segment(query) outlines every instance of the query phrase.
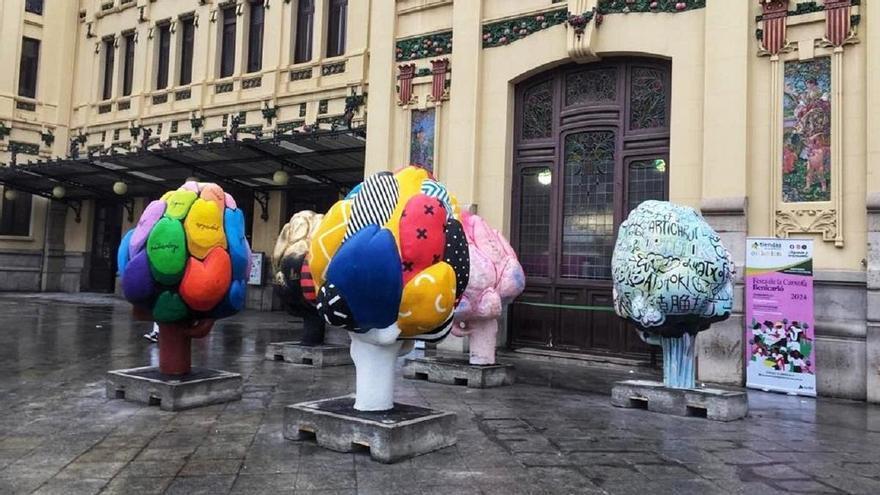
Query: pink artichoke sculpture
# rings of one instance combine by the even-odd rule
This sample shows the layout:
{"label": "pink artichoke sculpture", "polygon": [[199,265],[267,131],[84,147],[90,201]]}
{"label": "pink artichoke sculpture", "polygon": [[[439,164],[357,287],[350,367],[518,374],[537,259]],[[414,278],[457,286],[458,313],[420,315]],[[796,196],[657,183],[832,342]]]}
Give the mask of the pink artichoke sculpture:
{"label": "pink artichoke sculpture", "polygon": [[461,221],[468,244],[470,260],[470,279],[454,315],[455,321],[453,332],[456,336],[469,336],[470,364],[487,365],[495,364],[495,348],[498,322],[504,306],[521,294],[525,286],[525,276],[515,252],[501,233],[489,226],[487,222],[477,215],[462,211]]}

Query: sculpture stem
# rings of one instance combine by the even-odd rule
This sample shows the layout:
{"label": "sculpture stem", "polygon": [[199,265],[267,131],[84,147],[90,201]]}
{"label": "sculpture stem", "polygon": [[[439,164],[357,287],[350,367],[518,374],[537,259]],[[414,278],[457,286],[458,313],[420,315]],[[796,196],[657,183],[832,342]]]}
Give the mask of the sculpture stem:
{"label": "sculpture stem", "polygon": [[172,323],[159,323],[159,369],[162,374],[171,375],[183,375],[191,372],[191,338],[183,325]]}
{"label": "sculpture stem", "polygon": [[480,319],[466,321],[467,326],[470,331],[469,336],[469,348],[470,356],[469,363],[475,365],[492,365],[496,363],[495,357],[496,351],[496,338],[498,330],[498,321],[495,319]]}
{"label": "sculpture stem", "polygon": [[383,345],[377,344],[357,333],[352,333],[350,353],[355,365],[356,373],[356,398],[354,408],[360,411],[383,411],[392,409],[394,405],[393,398],[396,361],[402,342],[397,340]]}
{"label": "sculpture stem", "polygon": [[300,344],[308,346],[316,346],[324,344],[325,331],[324,320],[315,312],[308,312],[302,315],[303,320],[304,332]]}
{"label": "sculpture stem", "polygon": [[695,388],[695,337],[686,332],[682,337],[674,338],[660,337],[663,352],[664,384],[670,388],[686,389]]}
{"label": "sculpture stem", "polygon": [[213,327],[214,319],[203,319],[187,325],[179,323],[159,323],[159,369],[162,374],[171,375],[183,375],[191,372],[191,342],[193,338],[201,338],[207,335]]}

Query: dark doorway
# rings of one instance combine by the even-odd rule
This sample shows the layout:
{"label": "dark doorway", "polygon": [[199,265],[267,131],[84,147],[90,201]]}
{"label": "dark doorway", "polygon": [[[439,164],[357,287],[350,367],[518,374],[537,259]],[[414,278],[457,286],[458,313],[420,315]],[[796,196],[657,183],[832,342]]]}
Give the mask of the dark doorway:
{"label": "dark doorway", "polygon": [[618,227],[631,209],[646,199],[667,199],[668,191],[670,63],[658,60],[625,58],[560,68],[534,77],[517,86],[515,132],[512,240],[527,274],[526,292],[512,305],[510,323],[511,345],[640,358],[648,358],[649,348],[613,313],[610,268]]}
{"label": "dark doorway", "polygon": [[90,257],[89,286],[89,291],[110,293],[114,292],[117,268],[116,253],[121,240],[121,229],[123,209],[121,204],[116,202],[95,201],[94,221],[92,236],[92,248]]}
{"label": "dark doorway", "polygon": [[323,214],[325,213],[341,198],[339,190],[334,186],[319,184],[315,184],[315,186],[306,188],[300,187],[287,190],[285,223],[297,212],[305,210],[311,210]]}

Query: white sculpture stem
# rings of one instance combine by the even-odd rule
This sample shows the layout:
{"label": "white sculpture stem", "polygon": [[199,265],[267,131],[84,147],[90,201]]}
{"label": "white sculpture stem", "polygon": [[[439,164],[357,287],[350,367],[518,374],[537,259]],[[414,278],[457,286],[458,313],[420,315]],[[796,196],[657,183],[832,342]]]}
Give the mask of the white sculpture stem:
{"label": "white sculpture stem", "polygon": [[396,340],[400,332],[396,325],[382,329],[373,329],[366,333],[351,333],[350,354],[354,362],[356,370],[356,391],[354,409],[361,411],[383,411],[392,409],[394,404],[393,398],[394,392],[396,358],[403,342]]}
{"label": "white sculpture stem", "polygon": [[465,323],[470,331],[469,338],[470,364],[477,365],[492,365],[496,363],[495,357],[496,351],[496,340],[498,329],[498,319],[480,319],[478,320],[470,320]]}

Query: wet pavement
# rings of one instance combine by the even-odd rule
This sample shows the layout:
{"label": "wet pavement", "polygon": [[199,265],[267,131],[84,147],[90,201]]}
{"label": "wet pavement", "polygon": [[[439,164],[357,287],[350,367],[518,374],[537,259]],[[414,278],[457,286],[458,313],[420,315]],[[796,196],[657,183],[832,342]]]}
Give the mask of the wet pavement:
{"label": "wet pavement", "polygon": [[392,465],[375,464],[365,453],[341,454],[286,440],[281,435],[282,410],[286,404],[352,393],[354,382],[353,367],[315,369],[262,359],[266,343],[296,337],[295,325],[286,314],[248,312],[220,322],[207,338],[193,342],[193,364],[242,373],[245,381],[243,401],[174,413],[104,397],[104,371],[156,363],[156,346],[141,338],[151,325],[132,322],[127,305],[111,298],[86,295],[24,297],[0,294],[0,493],[115,493],[222,494],[227,493],[372,494],[413,493],[472,494],[610,493],[614,494],[713,493],[880,493],[880,407],[856,402],[805,398],[750,392],[750,418],[732,423],[660,415],[646,411],[613,408],[608,401],[611,382],[640,373],[510,358],[517,366],[517,385],[485,390],[398,379],[397,400],[458,413],[458,442],[454,447]]}

